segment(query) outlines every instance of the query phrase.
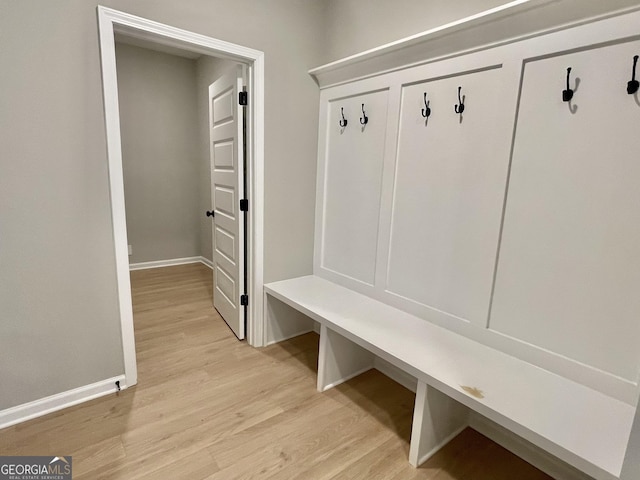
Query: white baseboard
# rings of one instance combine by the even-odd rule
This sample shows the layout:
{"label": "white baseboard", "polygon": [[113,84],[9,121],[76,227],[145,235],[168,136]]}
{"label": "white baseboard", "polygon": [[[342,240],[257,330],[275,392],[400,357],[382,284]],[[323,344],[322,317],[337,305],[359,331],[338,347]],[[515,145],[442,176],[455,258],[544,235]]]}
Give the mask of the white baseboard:
{"label": "white baseboard", "polygon": [[157,268],[196,263],[201,263],[213,269],[213,263],[204,257],[200,256],[196,256],[192,257],[186,257],[146,262],[132,263],[128,266],[130,271]]}
{"label": "white baseboard", "polygon": [[557,480],[593,480],[591,477],[536,446],[507,429],[479,414],[470,410],[469,421],[469,426],[545,473],[553,478]]}
{"label": "white baseboard", "polygon": [[213,262],[207,258],[202,256],[199,257],[201,263],[213,270]]}
{"label": "white baseboard", "polygon": [[68,407],[94,399],[108,394],[113,393],[117,390],[115,382],[119,380],[121,389],[125,390],[126,386],[124,374],[116,377],[111,378],[46,397],[41,399],[0,411],[0,429],[4,428],[36,418]]}

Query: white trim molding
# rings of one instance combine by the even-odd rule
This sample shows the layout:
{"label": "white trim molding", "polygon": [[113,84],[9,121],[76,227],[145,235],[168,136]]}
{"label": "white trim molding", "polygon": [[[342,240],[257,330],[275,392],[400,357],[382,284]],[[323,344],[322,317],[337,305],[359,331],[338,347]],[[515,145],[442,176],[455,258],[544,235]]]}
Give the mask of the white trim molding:
{"label": "white trim molding", "polygon": [[200,256],[199,258],[199,262],[203,264],[212,270],[214,268],[212,260],[209,259],[203,256]]}
{"label": "white trim molding", "polygon": [[264,56],[263,52],[166,25],[109,8],[97,6],[98,17],[109,174],[109,178],[117,283],[126,382],[129,386],[137,383],[137,374],[127,239],[119,111],[114,32],[213,56],[225,58],[248,65],[249,77],[248,87],[252,100],[250,108],[249,163],[249,199],[251,203],[248,235],[249,243],[249,297],[256,300],[249,303],[248,344],[262,347],[264,336],[264,323],[261,299],[263,295],[263,227],[264,103]]}
{"label": "white trim molding", "polygon": [[124,375],[120,375],[91,384],[39,399],[35,401],[13,407],[0,411],[0,429],[4,428],[42,416],[81,403],[92,400],[99,397],[104,396],[117,391],[116,382],[120,382],[120,388],[123,390],[127,388]]}
{"label": "white trim molding", "polygon": [[640,8],[635,6],[615,10],[614,2],[583,2],[579,0],[512,0],[501,5],[362,52],[332,62],[307,71],[323,89],[383,74],[495,47],[521,40],[636,11]]}

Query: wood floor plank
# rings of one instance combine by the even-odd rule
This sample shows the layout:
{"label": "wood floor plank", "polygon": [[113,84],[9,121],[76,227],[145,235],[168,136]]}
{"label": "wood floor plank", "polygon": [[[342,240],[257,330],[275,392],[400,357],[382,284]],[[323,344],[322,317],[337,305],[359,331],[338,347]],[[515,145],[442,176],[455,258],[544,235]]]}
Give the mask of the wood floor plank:
{"label": "wood floor plank", "polygon": [[126,454],[121,437],[118,435],[97,443],[93,443],[75,450],[73,458],[73,468],[74,478],[80,478],[85,473],[98,471],[103,469],[111,463],[124,461]]}
{"label": "wood floor plank", "polygon": [[131,274],[139,381],[138,386],[0,431],[0,455],[73,455],[74,480],[149,480],[153,479],[224,480],[245,479],[366,480],[546,480],[550,478],[474,431],[468,428],[422,467],[414,470],[407,461],[414,395],[374,369],[322,394],[316,391],[318,336],[312,333],[258,350],[238,341],[212,306],[211,271],[202,265],[196,264],[136,271]]}

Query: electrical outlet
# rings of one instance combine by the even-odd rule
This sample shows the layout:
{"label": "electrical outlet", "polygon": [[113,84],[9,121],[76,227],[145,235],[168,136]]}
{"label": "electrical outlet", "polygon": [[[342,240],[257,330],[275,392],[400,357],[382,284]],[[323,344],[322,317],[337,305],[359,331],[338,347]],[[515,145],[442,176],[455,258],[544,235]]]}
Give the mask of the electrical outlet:
{"label": "electrical outlet", "polygon": [[132,254],[132,245],[128,245],[128,255],[131,256]]}

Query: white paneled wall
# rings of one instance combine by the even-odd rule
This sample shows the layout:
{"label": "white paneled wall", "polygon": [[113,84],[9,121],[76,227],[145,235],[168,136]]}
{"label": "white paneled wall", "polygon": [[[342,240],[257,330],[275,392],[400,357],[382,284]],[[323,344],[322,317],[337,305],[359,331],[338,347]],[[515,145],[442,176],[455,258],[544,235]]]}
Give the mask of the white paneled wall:
{"label": "white paneled wall", "polygon": [[[640,54],[640,11],[561,31],[322,89],[321,93],[316,232],[314,273],[632,404],[637,401],[640,364],[640,226],[640,97],[626,93],[634,55]],[[562,97],[568,67],[572,67],[573,101],[566,103]],[[455,113],[458,87],[462,87],[465,109],[462,115]],[[362,102],[370,121],[363,129],[359,122]],[[423,118],[425,91],[431,115]],[[349,124],[340,128],[341,108]]]}
{"label": "white paneled wall", "polygon": [[[322,241],[324,246],[322,261],[323,268],[340,273],[347,277],[370,285],[374,284],[379,223],[379,209],[383,169],[384,137],[387,120],[387,106],[388,92],[384,90],[359,95],[330,102],[330,118],[327,124],[328,152],[324,175],[326,179],[325,186],[327,193],[325,197]],[[344,117],[347,126],[342,127]]]}
{"label": "white paneled wall", "polygon": [[[486,325],[495,262],[496,246],[500,230],[501,210],[508,165],[509,144],[502,138],[496,139],[493,133],[497,125],[507,125],[506,109],[498,108],[504,74],[501,68],[490,68],[478,72],[461,74],[402,87],[402,95],[391,225],[392,234],[388,262],[387,291],[480,326]],[[461,92],[465,107],[462,114],[455,113],[458,87],[462,87]],[[422,115],[425,91],[431,114],[425,119]]]}
{"label": "white paneled wall", "polygon": [[[615,44],[543,58],[526,59],[524,69],[505,218],[490,326],[494,330],[635,382],[640,361],[640,229],[640,106],[637,96],[627,95],[626,84],[631,77],[632,57],[640,53],[640,41],[624,41]],[[571,86],[575,89],[573,101],[566,103],[561,101],[560,93],[564,87],[562,73],[572,66]]]}

